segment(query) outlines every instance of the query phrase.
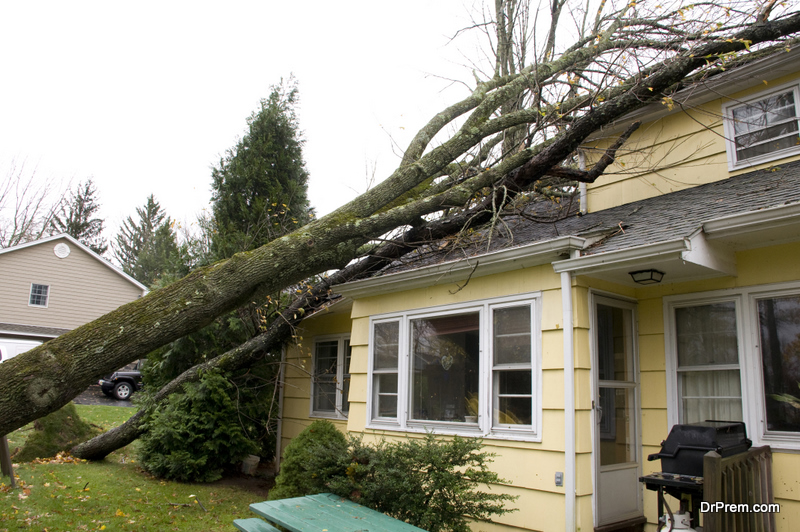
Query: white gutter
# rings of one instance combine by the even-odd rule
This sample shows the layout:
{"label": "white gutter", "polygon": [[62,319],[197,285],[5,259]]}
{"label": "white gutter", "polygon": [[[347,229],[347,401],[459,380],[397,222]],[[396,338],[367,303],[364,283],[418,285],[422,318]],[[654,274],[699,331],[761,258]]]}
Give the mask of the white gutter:
{"label": "white gutter", "polygon": [[730,236],[736,236],[747,233],[791,225],[800,224],[800,203],[790,204],[716,218],[702,223],[703,232],[711,238],[722,238]]}
{"label": "white gutter", "polygon": [[565,500],[565,532],[576,532],[576,438],[575,417],[574,332],[572,298],[572,273],[564,270],[561,274],[561,285],[563,321],[564,392],[565,440],[565,465],[564,478]]}
{"label": "white gutter", "polygon": [[579,273],[585,271],[597,272],[617,269],[628,263],[634,264],[643,260],[649,260],[657,257],[663,259],[682,258],[682,253],[691,250],[689,239],[681,239],[633,247],[619,250],[573,258],[552,262],[555,273],[572,272]]}
{"label": "white gutter", "polygon": [[393,292],[433,286],[456,281],[550,263],[559,256],[584,248],[588,240],[573,236],[567,236],[506,249],[455,261],[418,268],[413,268],[405,271],[337,285],[333,288],[335,292],[354,299]]}

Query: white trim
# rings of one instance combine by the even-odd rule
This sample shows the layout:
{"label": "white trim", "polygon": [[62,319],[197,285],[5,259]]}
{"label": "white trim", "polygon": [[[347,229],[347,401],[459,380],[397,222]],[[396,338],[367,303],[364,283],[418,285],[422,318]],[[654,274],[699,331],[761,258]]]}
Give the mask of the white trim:
{"label": "white trim", "polygon": [[739,161],[736,154],[732,112],[736,109],[758,101],[766,99],[779,93],[792,91],[794,93],[795,119],[798,124],[798,134],[800,134],[800,88],[797,81],[789,83],[767,89],[744,99],[729,102],[722,104],[722,110],[725,142],[729,171],[744,169],[791,156],[800,153],[800,145],[798,145]]}
{"label": "white trim", "polygon": [[[542,300],[540,291],[524,294],[375,315],[370,317],[368,373],[367,429],[420,433],[434,431],[441,434],[454,434],[499,439],[540,442],[542,431],[542,371],[541,328]],[[410,363],[410,322],[415,319],[448,316],[461,313],[478,313],[480,322],[479,391],[481,409],[477,425],[459,422],[433,421],[422,421],[410,419]],[[492,385],[491,310],[514,304],[530,304],[532,312],[531,340],[532,344],[531,363],[533,394],[532,424],[523,428],[505,427],[492,427]],[[374,349],[375,343],[374,332],[376,323],[398,322],[399,327],[398,363],[397,374],[398,387],[397,398],[399,415],[397,419],[389,418],[377,419],[373,413],[374,401]]]}
{"label": "white trim", "polygon": [[784,205],[719,217],[702,223],[702,229],[709,239],[725,238],[774,228],[800,224],[800,202],[787,205]]}
{"label": "white trim", "polygon": [[334,292],[356,299],[363,297],[413,289],[434,286],[465,279],[550,263],[554,259],[562,255],[585,247],[587,240],[579,237],[568,236],[555,239],[528,244],[506,250],[496,251],[460,260],[416,268],[363,280],[340,284],[333,287]]}
{"label": "white trim", "polygon": [[[344,371],[344,365],[346,361],[347,352],[346,342],[350,341],[350,333],[345,334],[327,335],[317,336],[313,338],[310,386],[309,417],[314,418],[321,418],[342,420],[346,420],[348,416],[343,409],[344,404],[346,400],[343,393]],[[336,387],[336,404],[333,411],[319,411],[314,409],[316,386],[315,380],[317,349],[317,344],[323,342],[333,342],[337,342],[337,355],[335,383]]]}
{"label": "white trim", "polygon": [[677,380],[677,358],[675,340],[674,308],[726,301],[734,301],[736,306],[739,367],[742,391],[742,412],[749,436],[754,445],[769,445],[777,449],[800,450],[800,431],[796,433],[769,433],[766,429],[764,392],[762,376],[761,354],[759,349],[758,326],[756,300],[765,298],[795,295],[800,295],[800,281],[786,282],[663,297],[666,385],[667,383],[667,410],[669,426],[679,423],[679,402]]}
{"label": "white trim", "polygon": [[565,470],[564,474],[565,504],[565,531],[574,532],[577,528],[576,497],[576,473],[577,469],[575,411],[574,317],[572,299],[572,275],[569,271],[560,273],[562,302],[564,382],[565,449]]}
{"label": "white trim", "polygon": [[148,288],[121,270],[80,242],[70,235],[63,233],[34,241],[2,249],[0,249],[0,255],[16,251],[30,247],[54,241],[60,239],[65,239],[74,245],[78,247],[95,259],[102,263],[106,267],[141,289],[144,295],[148,292]]}

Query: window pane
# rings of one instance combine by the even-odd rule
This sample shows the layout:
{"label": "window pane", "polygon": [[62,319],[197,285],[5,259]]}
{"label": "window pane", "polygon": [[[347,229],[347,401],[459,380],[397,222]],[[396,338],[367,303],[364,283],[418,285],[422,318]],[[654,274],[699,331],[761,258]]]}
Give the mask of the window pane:
{"label": "window pane", "polygon": [[531,363],[531,308],[529,304],[519,307],[495,309],[493,312],[494,348],[494,364]]}
{"label": "window pane", "polygon": [[337,352],[338,342],[336,341],[317,342],[315,352],[315,377],[322,375],[333,375],[335,378],[337,371]]}
{"label": "window pane", "polygon": [[498,407],[496,423],[507,425],[532,425],[532,401],[531,397],[498,397]]}
{"label": "window pane", "polygon": [[518,395],[530,395],[532,387],[532,375],[530,370],[522,371],[498,371],[498,394],[503,395],[507,395],[511,394]]}
{"label": "window pane", "polygon": [[375,323],[374,330],[374,337],[375,369],[382,369],[397,368],[398,362],[399,330],[399,322]]}
{"label": "window pane", "polygon": [[396,373],[388,373],[386,374],[376,374],[374,377],[374,400],[373,409],[377,417],[392,418],[397,418],[397,399],[398,381]]}
{"label": "window pane", "polygon": [[632,462],[636,460],[635,448],[636,446],[633,420],[635,419],[633,388],[608,388],[600,387],[599,392],[599,399],[600,407],[597,413],[600,438],[600,466],[606,466]]}
{"label": "window pane", "polygon": [[633,345],[632,310],[608,305],[598,304],[596,312],[597,320],[598,376],[599,380],[612,381],[630,381],[634,380],[633,363]]}
{"label": "window pane", "polygon": [[337,391],[335,382],[331,380],[327,382],[323,381],[316,381],[315,386],[314,410],[318,411],[335,412],[336,408],[336,395]]}
{"label": "window pane", "polygon": [[412,320],[412,418],[419,420],[454,421],[464,422],[464,418],[467,413],[466,405],[469,395],[478,393],[479,377],[479,313],[471,313],[462,315]]}
{"label": "window pane", "polygon": [[695,371],[679,373],[682,403],[681,423],[691,423],[709,420],[742,421],[741,383],[739,370],[719,370],[715,371]]}
{"label": "window pane", "polygon": [[767,423],[767,430],[796,432],[800,431],[800,364],[800,296],[758,300],[758,311],[760,339]]}
{"label": "window pane", "polygon": [[736,108],[732,113],[737,160],[744,160],[795,146],[799,144],[797,115],[793,90]]}
{"label": "window pane", "polygon": [[677,350],[679,367],[720,364],[733,364],[738,365],[738,349],[736,323],[735,302],[731,301],[691,307],[676,308],[675,313],[677,336]]}

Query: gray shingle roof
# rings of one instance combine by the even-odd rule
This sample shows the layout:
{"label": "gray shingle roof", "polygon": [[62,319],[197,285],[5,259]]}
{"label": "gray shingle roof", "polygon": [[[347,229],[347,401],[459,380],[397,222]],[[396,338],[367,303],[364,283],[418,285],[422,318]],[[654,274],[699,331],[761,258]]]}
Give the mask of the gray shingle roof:
{"label": "gray shingle roof", "polygon": [[[535,222],[518,215],[506,217],[502,222],[475,232],[468,241],[446,246],[441,243],[424,248],[406,258],[387,267],[382,273],[392,273],[465,258],[566,236],[590,237],[602,236],[598,242],[583,251],[583,255],[591,255],[673,240],[690,236],[706,221],[728,215],[745,213],[782,205],[800,202],[800,160],[659,196],[579,216],[571,206],[561,206],[563,219],[549,223]],[[547,216],[553,216],[553,207],[549,206]]]}

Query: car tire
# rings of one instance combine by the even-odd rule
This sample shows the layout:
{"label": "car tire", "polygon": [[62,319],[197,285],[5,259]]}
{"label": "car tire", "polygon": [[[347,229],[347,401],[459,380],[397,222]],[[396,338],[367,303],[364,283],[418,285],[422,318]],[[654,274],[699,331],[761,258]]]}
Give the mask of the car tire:
{"label": "car tire", "polygon": [[118,400],[129,400],[133,392],[133,388],[131,384],[127,382],[120,382],[115,385],[113,392],[113,396]]}

